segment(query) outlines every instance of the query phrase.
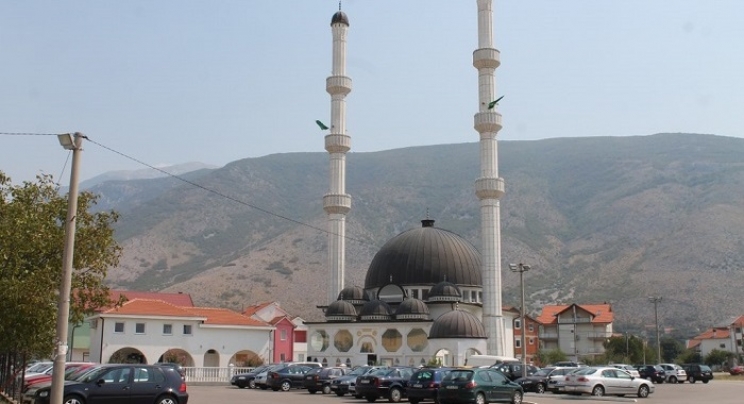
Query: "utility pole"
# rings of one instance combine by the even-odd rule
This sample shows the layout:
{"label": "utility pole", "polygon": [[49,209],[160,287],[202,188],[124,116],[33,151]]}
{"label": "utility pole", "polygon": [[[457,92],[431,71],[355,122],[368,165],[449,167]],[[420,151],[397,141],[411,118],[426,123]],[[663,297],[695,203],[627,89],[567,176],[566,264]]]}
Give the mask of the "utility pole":
{"label": "utility pole", "polygon": [[524,273],[532,268],[528,265],[520,263],[518,264],[509,264],[510,269],[514,272],[518,272],[520,274],[521,296],[521,307],[520,311],[521,319],[521,343],[522,353],[521,357],[522,363],[522,373],[521,377],[526,377],[527,356],[526,337],[525,291],[524,278]]}
{"label": "utility pole", "polygon": [[654,304],[655,320],[656,335],[657,351],[657,363],[661,363],[661,358],[660,335],[659,329],[658,312],[658,303],[662,302],[662,297],[649,297],[648,300]]}
{"label": "utility pole", "polygon": [[65,227],[62,276],[60,286],[58,300],[58,311],[56,329],[56,350],[54,359],[50,397],[50,404],[62,404],[64,389],[64,376],[66,364],[66,356],[69,348],[67,344],[71,287],[73,267],[73,259],[76,225],[80,155],[82,148],[82,141],[85,136],[77,132],[73,135],[69,134],[58,135],[58,139],[62,147],[67,150],[73,150],[72,162],[68,200],[68,206]]}

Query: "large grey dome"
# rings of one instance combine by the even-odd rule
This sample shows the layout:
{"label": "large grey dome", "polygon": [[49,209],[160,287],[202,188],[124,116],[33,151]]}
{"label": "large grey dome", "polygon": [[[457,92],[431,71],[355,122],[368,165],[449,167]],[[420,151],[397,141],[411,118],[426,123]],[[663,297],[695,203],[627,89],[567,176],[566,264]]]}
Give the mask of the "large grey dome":
{"label": "large grey dome", "polygon": [[445,280],[457,285],[482,287],[480,255],[473,245],[463,238],[451,232],[433,227],[434,220],[422,220],[422,227],[406,231],[390,239],[377,253],[370,264],[365,281],[365,289],[377,288],[393,283],[403,286],[408,285],[434,285]]}
{"label": "large grey dome", "polygon": [[391,320],[391,313],[392,311],[390,307],[387,303],[380,300],[373,300],[364,304],[364,305],[360,311],[360,320],[365,321],[369,321],[380,320],[387,321]]}
{"label": "large grey dome", "polygon": [[484,327],[480,321],[474,316],[466,311],[455,310],[444,314],[435,320],[432,324],[428,339],[449,338],[474,338],[485,339],[487,338]]}
{"label": "large grey dome", "polygon": [[337,300],[330,304],[326,310],[325,316],[328,321],[351,321],[355,320],[357,315],[356,310],[352,303],[342,300]]}
{"label": "large grey dome", "polygon": [[365,302],[370,300],[366,292],[362,287],[358,286],[350,286],[341,290],[337,299],[340,300],[347,301],[353,304],[364,304]]}
{"label": "large grey dome", "polygon": [[396,310],[395,315],[397,320],[429,320],[429,310],[427,305],[421,300],[413,298],[409,298],[400,303]]}

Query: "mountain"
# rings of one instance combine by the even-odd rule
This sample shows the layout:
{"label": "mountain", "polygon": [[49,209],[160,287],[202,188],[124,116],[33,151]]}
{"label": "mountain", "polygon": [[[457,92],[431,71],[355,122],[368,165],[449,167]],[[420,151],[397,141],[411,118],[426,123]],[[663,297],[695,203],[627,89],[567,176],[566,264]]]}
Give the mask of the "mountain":
{"label": "mountain", "polygon": [[[647,297],[660,295],[659,320],[662,327],[676,328],[679,335],[692,335],[722,319],[742,314],[737,297],[744,285],[744,139],[692,134],[660,134],[652,136],[576,138],[499,142],[499,168],[507,189],[501,204],[503,304],[518,306],[519,275],[509,272],[507,263],[522,262],[533,268],[525,274],[528,307],[533,313],[546,303],[612,302],[618,329],[642,332],[654,323],[654,309]],[[90,190],[107,196],[106,205],[122,213],[116,234],[125,251],[119,267],[109,271],[108,283],[117,288],[190,292],[197,304],[236,308],[273,298],[287,310],[309,320],[321,318],[316,305],[325,304],[327,275],[326,216],[322,209],[322,198],[329,188],[327,152],[279,154],[235,161],[222,168],[195,172],[187,182],[169,179],[103,182]],[[479,144],[469,143],[399,149],[368,153],[347,154],[347,191],[354,199],[347,220],[346,284],[363,285],[367,268],[377,250],[392,236],[418,225],[426,216],[436,220],[435,225],[458,233],[479,247],[479,203],[474,194],[474,181],[479,173]]]}
{"label": "mountain", "polygon": [[125,181],[160,178],[167,177],[168,174],[175,175],[180,175],[204,169],[214,169],[219,167],[199,162],[191,162],[175,165],[158,167],[158,170],[149,168],[136,170],[126,170],[110,171],[81,182],[80,189],[87,189],[108,181]]}

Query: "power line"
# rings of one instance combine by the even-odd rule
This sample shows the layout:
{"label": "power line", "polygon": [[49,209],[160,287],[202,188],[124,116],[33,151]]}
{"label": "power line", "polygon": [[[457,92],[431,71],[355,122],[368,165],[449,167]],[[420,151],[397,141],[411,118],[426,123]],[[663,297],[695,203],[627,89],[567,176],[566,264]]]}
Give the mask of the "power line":
{"label": "power line", "polygon": [[39,133],[19,132],[0,132],[0,135],[13,136],[57,136],[64,133]]}

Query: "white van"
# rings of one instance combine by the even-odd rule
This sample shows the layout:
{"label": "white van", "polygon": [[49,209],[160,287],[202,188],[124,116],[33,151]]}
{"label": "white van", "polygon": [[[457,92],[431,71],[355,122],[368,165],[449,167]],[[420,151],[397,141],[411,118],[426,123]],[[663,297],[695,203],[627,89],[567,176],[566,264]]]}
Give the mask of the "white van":
{"label": "white van", "polygon": [[518,359],[510,357],[493,355],[471,355],[466,361],[465,365],[475,367],[490,367],[498,363],[501,363],[509,361],[519,361]]}

